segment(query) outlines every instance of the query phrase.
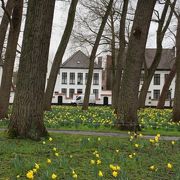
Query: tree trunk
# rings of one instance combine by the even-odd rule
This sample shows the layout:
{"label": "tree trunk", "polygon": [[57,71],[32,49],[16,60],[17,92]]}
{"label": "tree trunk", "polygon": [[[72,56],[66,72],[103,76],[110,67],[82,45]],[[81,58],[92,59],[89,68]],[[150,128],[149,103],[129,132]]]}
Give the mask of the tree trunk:
{"label": "tree trunk", "polygon": [[118,99],[120,92],[121,81],[122,77],[123,61],[123,57],[125,50],[126,43],[125,40],[125,29],[126,19],[128,7],[129,0],[124,0],[123,8],[120,22],[119,39],[119,47],[117,61],[117,71],[115,80],[114,95],[113,95],[115,98],[114,105],[115,113],[117,113],[118,105]]}
{"label": "tree trunk", "polygon": [[71,4],[69,10],[67,22],[62,38],[59,46],[54,59],[48,81],[46,90],[45,94],[44,103],[44,110],[50,110],[51,108],[51,104],[54,88],[56,81],[58,72],[59,72],[61,62],[69,40],[72,30],[74,22],[75,15],[77,3],[78,3],[78,0],[74,0],[70,2],[72,3]]}
{"label": "tree trunk", "polygon": [[0,31],[0,59],[2,56],[2,52],[4,43],[7,30],[8,24],[9,24],[9,20],[7,14],[8,13],[11,17],[12,10],[14,6],[14,0],[8,0],[6,6],[6,13],[5,11],[1,20]]}
{"label": "tree trunk", "polygon": [[176,122],[180,122],[180,15],[179,13],[178,20],[178,26],[177,28],[176,43],[177,52],[176,57],[176,68],[177,74],[176,78],[175,91],[174,101],[173,112],[173,121]]}
{"label": "tree trunk", "polygon": [[53,17],[54,10],[55,0],[28,0],[28,6],[25,27],[24,33],[24,37],[22,45],[22,51],[20,61],[17,84],[16,92],[13,105],[12,114],[10,118],[10,123],[8,128],[8,132],[11,137],[15,137],[28,138],[36,140],[40,140],[40,137],[47,136],[47,131],[44,125],[43,118],[43,104],[45,84],[47,68],[48,56],[52,25]]}
{"label": "tree trunk", "polygon": [[5,55],[5,59],[3,67],[3,71],[0,89],[0,119],[7,117],[8,108],[9,102],[10,90],[11,92],[12,79],[14,64],[15,59],[16,55],[17,42],[18,42],[19,35],[21,24],[22,15],[23,5],[23,0],[20,0],[15,3],[15,4],[12,15],[12,22],[10,27],[10,31],[9,33],[7,46]]}
{"label": "tree trunk", "polygon": [[113,1],[114,0],[109,0],[109,5],[108,3],[107,9],[103,18],[102,17],[102,21],[97,35],[96,40],[91,53],[89,67],[87,82],[86,88],[85,91],[85,95],[83,104],[82,109],[82,110],[86,110],[88,109],[89,99],[91,87],[93,72],[94,66],[94,62],[96,54],[99,44],[101,37],[109,15],[112,7]]}
{"label": "tree trunk", "polygon": [[[157,46],[156,53],[152,64],[148,70],[147,76],[145,76],[143,85],[142,85],[139,97],[139,106],[140,108],[144,108],[145,107],[145,103],[147,94],[149,87],[150,84],[154,74],[161,59],[162,51],[162,42],[165,34],[171,21],[171,20],[173,13],[173,9],[171,9],[171,12],[170,12],[165,25],[164,24],[164,23],[166,19],[167,14],[169,6],[169,0],[167,0],[164,7],[161,18],[160,18],[158,26],[157,35],[157,40],[156,38]],[[174,0],[172,8],[174,8],[175,4],[176,4],[176,0]]]}
{"label": "tree trunk", "polygon": [[[163,109],[165,104],[165,102],[168,92],[170,86],[173,79],[174,79],[176,72],[176,67],[174,63],[173,67],[170,72],[165,81],[165,83],[162,90],[158,103],[157,108],[159,109]],[[170,100],[171,102],[171,99]]]}
{"label": "tree trunk", "polygon": [[138,95],[140,79],[142,64],[144,59],[145,49],[148,34],[150,23],[156,0],[138,0],[138,1],[135,14],[134,21],[130,38],[129,43],[126,59],[123,77],[120,94],[119,98],[119,102],[117,118],[117,127],[123,130],[136,130],[138,123],[137,113],[138,105]]}

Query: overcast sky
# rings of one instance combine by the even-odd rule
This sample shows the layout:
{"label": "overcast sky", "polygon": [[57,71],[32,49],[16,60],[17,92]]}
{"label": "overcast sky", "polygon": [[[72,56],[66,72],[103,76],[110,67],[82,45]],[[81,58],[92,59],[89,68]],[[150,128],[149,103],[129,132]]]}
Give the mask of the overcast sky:
{"label": "overcast sky", "polygon": [[[69,2],[56,1],[56,3],[54,15],[53,26],[52,31],[50,49],[49,58],[52,62],[52,60],[55,54],[61,39],[62,34],[66,23],[68,10],[69,8]],[[151,23],[147,44],[147,47],[150,48],[155,48],[156,46],[155,36],[156,30],[157,28],[156,23]],[[70,42],[64,56],[63,61],[65,60],[75,52],[75,49],[72,49],[71,46],[71,42]],[[163,45],[164,45],[164,48],[172,48],[174,44],[172,40],[165,38]],[[21,46],[22,38],[22,34],[23,36],[22,32],[20,35],[19,43]],[[156,7],[161,13],[163,6],[158,6],[160,7]],[[80,14],[81,12],[81,10],[78,6],[78,10]],[[0,7],[0,15],[2,15],[2,10]],[[23,29],[24,24],[23,22],[21,29]],[[173,24],[170,26],[174,26]],[[135,2],[136,0],[132,1]],[[80,48],[81,47],[77,48],[80,49]],[[174,29],[175,31],[175,26]],[[23,21],[24,22],[24,19]]]}

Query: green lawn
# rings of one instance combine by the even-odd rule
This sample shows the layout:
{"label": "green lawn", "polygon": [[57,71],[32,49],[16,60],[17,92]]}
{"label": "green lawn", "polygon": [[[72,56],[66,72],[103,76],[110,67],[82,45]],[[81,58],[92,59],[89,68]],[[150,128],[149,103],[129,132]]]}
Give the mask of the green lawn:
{"label": "green lawn", "polygon": [[[130,180],[153,180],[157,179],[168,180],[180,180],[180,142],[176,142],[173,146],[171,141],[161,141],[161,139],[156,138],[157,142],[152,143],[148,140],[144,140],[140,137],[131,141],[129,138],[125,139],[121,139],[116,137],[100,137],[69,135],[65,135],[51,134],[52,142],[47,139],[37,142],[29,140],[17,139],[9,139],[2,133],[0,133],[0,178],[1,180],[10,179],[26,179],[27,172],[35,168],[35,163],[39,164],[40,167],[34,175],[34,179],[41,180],[45,180],[52,179],[52,174],[57,175],[56,179],[60,179],[70,180],[77,176],[79,180],[93,180],[104,179],[109,180],[113,179]],[[100,170],[102,172],[103,178],[98,175]],[[168,162],[172,166],[171,170],[167,166]],[[51,159],[51,163],[47,164],[47,159]],[[95,165],[89,162],[94,159]],[[117,171],[117,177],[112,176],[113,170],[115,176]],[[150,166],[154,166],[154,169],[150,170]]]}

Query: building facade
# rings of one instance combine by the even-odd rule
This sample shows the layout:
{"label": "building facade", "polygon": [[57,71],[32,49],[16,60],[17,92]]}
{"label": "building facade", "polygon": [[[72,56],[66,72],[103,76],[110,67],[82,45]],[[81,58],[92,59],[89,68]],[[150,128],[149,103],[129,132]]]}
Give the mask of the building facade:
{"label": "building facade", "polygon": [[[61,95],[63,98],[63,102],[66,103],[70,103],[74,96],[80,94],[84,94],[85,92],[86,84],[88,75],[89,63],[89,57],[87,57],[82,51],[78,51],[74,54],[68,59],[60,66],[60,70],[57,78],[55,88],[54,90],[55,94]],[[100,58],[98,61],[99,62],[94,64],[93,78],[92,81],[91,90],[91,94],[95,94],[96,100],[100,99],[102,87],[102,62]]]}
{"label": "building facade", "polygon": [[[174,48],[172,49],[163,49],[161,59],[159,64],[151,81],[147,95],[146,100],[146,105],[149,106],[156,106],[159,98],[167,76],[170,72],[173,65],[175,61],[175,50]],[[104,79],[106,80],[106,83],[103,82],[104,85],[105,83],[104,89],[107,90],[112,90],[113,79],[112,76],[112,60],[111,56],[108,55],[107,57],[107,61],[105,71],[105,75]],[[140,92],[143,82],[144,78],[144,66],[148,67],[146,68],[148,69],[151,65],[154,59],[156,51],[156,49],[146,49],[145,56],[145,60],[146,64],[143,64],[141,75],[141,79],[139,89]],[[169,94],[168,92],[167,98],[165,104],[166,107],[171,106],[174,97],[175,85],[175,78],[174,78],[169,89]]]}

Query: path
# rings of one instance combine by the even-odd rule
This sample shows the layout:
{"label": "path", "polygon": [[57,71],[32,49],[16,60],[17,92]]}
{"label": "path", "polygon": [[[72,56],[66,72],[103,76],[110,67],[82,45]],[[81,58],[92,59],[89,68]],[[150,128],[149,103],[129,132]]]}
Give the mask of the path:
{"label": "path", "polygon": [[[57,133],[63,134],[76,135],[80,135],[97,136],[102,136],[115,137],[126,138],[130,136],[128,134],[108,132],[102,132],[86,131],[70,130],[60,130],[48,129],[48,132]],[[163,140],[172,141],[172,140],[176,141],[180,140],[180,137],[170,136],[161,136],[160,139]],[[143,135],[142,139],[143,138],[146,139],[150,139],[150,138],[152,139],[156,136],[150,135]],[[4,131],[7,129],[0,128],[0,131]]]}

